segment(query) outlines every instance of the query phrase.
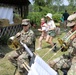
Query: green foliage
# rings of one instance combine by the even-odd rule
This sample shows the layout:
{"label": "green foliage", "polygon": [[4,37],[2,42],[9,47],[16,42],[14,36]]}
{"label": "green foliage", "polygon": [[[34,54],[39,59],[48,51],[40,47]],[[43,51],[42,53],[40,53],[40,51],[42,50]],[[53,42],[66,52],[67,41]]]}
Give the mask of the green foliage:
{"label": "green foliage", "polygon": [[9,37],[7,35],[7,34],[3,36],[0,38],[0,44],[6,45],[7,43],[7,41]]}
{"label": "green foliage", "polygon": [[54,10],[49,7],[41,7],[42,11],[41,12],[45,14],[50,13],[52,13],[53,15],[54,11]]}
{"label": "green foliage", "polygon": [[61,17],[62,17],[62,14],[59,14],[57,13],[53,15],[53,18],[55,22],[59,22]]}
{"label": "green foliage", "polygon": [[[34,1],[34,4],[35,6],[33,7],[35,12],[42,12],[45,8],[47,12],[49,12],[48,9],[51,11],[51,14],[53,12],[54,15],[57,11],[58,13],[64,12],[65,8],[68,11],[69,14],[73,14],[73,12],[75,12],[76,11],[76,0],[67,0],[68,1],[69,5],[65,5],[63,3],[64,0],[33,0]],[[36,11],[36,10],[38,10]],[[52,11],[51,11],[52,10]]]}
{"label": "green foliage", "polygon": [[35,3],[37,5],[41,6],[45,6],[45,1],[43,0],[36,0]]}
{"label": "green foliage", "polygon": [[40,20],[43,16],[44,18],[44,13],[40,12],[30,12],[27,17],[28,18],[32,21],[30,22],[36,23],[34,24],[40,25]]}
{"label": "green foliage", "polygon": [[39,10],[39,5],[38,7],[35,3],[33,7],[34,11],[34,12],[38,12]]}
{"label": "green foliage", "polygon": [[34,12],[29,12],[27,18],[28,18],[32,21],[30,22],[34,22],[36,24],[38,25],[36,26],[40,25],[40,20],[43,16],[44,18],[47,13],[52,13],[53,14],[54,13],[53,8],[52,10],[49,6],[49,8],[47,7],[39,6],[35,6],[34,8]]}
{"label": "green foliage", "polygon": [[[62,14],[64,13],[65,10],[67,10],[69,14],[73,14],[73,12],[75,12],[76,9],[76,6],[72,5],[65,6],[64,4],[62,4],[63,3],[63,0],[57,0],[57,1],[56,0],[47,0],[45,1],[45,0],[34,0],[35,1],[33,5],[33,12],[31,12],[28,14],[28,18],[31,19],[31,21],[32,21],[38,25],[40,25],[40,19],[45,16],[47,13],[52,13],[53,14],[53,18],[55,20],[55,22],[60,22],[60,19],[62,17]],[[71,0],[67,0],[71,2],[73,2]],[[74,1],[74,0],[73,0]],[[61,4],[62,4],[62,5]]]}
{"label": "green foliage", "polygon": [[72,13],[76,12],[76,6],[69,6],[67,7],[69,15],[70,14],[74,14]]}
{"label": "green foliage", "polygon": [[[40,20],[42,17],[46,17],[45,16],[48,12],[46,10],[48,9],[43,8],[43,11],[41,12],[29,12],[27,19],[28,17],[31,21],[32,22],[36,24],[38,27],[40,24]],[[55,14],[53,14],[53,18],[55,22],[59,22],[62,15],[57,13]],[[48,10],[49,11],[50,14],[50,10]],[[53,13],[53,12],[52,11],[52,13]]]}

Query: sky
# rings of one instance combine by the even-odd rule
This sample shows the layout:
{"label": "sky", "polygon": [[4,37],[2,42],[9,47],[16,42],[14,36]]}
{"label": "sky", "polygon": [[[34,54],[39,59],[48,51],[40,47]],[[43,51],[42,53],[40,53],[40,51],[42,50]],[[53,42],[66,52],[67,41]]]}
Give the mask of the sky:
{"label": "sky", "polygon": [[32,5],[33,1],[33,0],[29,0],[31,3]]}
{"label": "sky", "polygon": [[[68,5],[68,1],[66,0],[62,0],[64,1],[64,5]],[[33,3],[33,0],[28,0],[32,3]]]}
{"label": "sky", "polygon": [[64,0],[64,5],[68,5],[69,4],[67,0]]}

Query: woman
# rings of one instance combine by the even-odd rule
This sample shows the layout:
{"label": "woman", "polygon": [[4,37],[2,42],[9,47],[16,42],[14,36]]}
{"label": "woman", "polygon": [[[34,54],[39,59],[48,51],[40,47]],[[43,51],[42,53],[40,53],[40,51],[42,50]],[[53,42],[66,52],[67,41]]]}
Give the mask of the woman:
{"label": "woman", "polygon": [[[53,41],[53,37],[55,36],[55,29],[56,27],[54,22],[52,18],[52,14],[50,13],[48,13],[45,17],[47,18],[47,22],[48,30],[46,40],[46,42],[50,44],[52,48],[54,45]],[[56,48],[55,46],[53,49],[55,52],[55,48]]]}

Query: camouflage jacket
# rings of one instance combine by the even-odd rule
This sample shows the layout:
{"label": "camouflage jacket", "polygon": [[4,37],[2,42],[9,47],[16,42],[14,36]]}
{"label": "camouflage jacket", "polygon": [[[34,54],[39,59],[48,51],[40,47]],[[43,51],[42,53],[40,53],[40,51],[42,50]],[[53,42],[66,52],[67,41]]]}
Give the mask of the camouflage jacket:
{"label": "camouflage jacket", "polygon": [[75,63],[73,64],[72,64],[71,68],[69,69],[71,70],[69,70],[67,75],[76,75],[76,63]]}
{"label": "camouflage jacket", "polygon": [[35,36],[33,31],[29,29],[27,32],[24,32],[23,29],[20,33],[19,31],[20,35],[19,40],[26,44],[30,49],[33,53],[35,50]]}
{"label": "camouflage jacket", "polygon": [[76,75],[76,38],[74,38],[74,40],[72,42],[72,48],[74,49],[70,49],[71,53],[72,53],[73,57],[71,61],[72,61],[72,64],[70,70],[68,71],[68,75]]}
{"label": "camouflage jacket", "polygon": [[[68,50],[69,51],[69,54],[66,55],[65,56],[64,55],[53,60],[53,61],[50,61],[50,64],[52,64],[50,65],[51,67],[53,67],[55,70],[58,70],[58,69],[66,69],[69,70],[70,67],[72,66],[73,63],[76,62],[76,60],[75,59],[73,60],[74,57],[76,57],[76,38],[75,38],[71,41],[71,47],[70,46]],[[68,75],[70,75],[69,73]],[[70,55],[72,55],[70,56]],[[71,56],[73,56],[71,57]],[[73,70],[71,69],[71,70]],[[53,62],[53,63],[52,62]],[[52,66],[51,65],[52,65]]]}

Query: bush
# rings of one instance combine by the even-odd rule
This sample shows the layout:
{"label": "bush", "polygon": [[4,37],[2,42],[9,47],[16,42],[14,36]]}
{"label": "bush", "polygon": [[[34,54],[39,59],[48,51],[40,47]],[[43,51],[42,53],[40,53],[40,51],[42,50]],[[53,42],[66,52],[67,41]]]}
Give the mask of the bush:
{"label": "bush", "polygon": [[5,45],[6,45],[8,40],[9,36],[7,36],[7,34],[3,36],[0,38],[0,44]]}
{"label": "bush", "polygon": [[[40,21],[43,16],[44,18],[46,14],[50,12],[29,12],[28,16],[26,17],[30,19],[31,23],[32,23],[32,22],[38,26],[40,26]],[[55,13],[57,14],[53,14],[53,18],[55,22],[59,22],[61,17],[61,14]]]}
{"label": "bush", "polygon": [[40,21],[41,17],[43,17],[41,13],[39,12],[29,12],[28,16],[26,17],[30,19],[30,21],[37,25],[37,26],[40,25]]}
{"label": "bush", "polygon": [[57,13],[53,15],[53,17],[54,21],[58,23],[59,22],[61,17],[62,17],[62,14],[59,14]]}

